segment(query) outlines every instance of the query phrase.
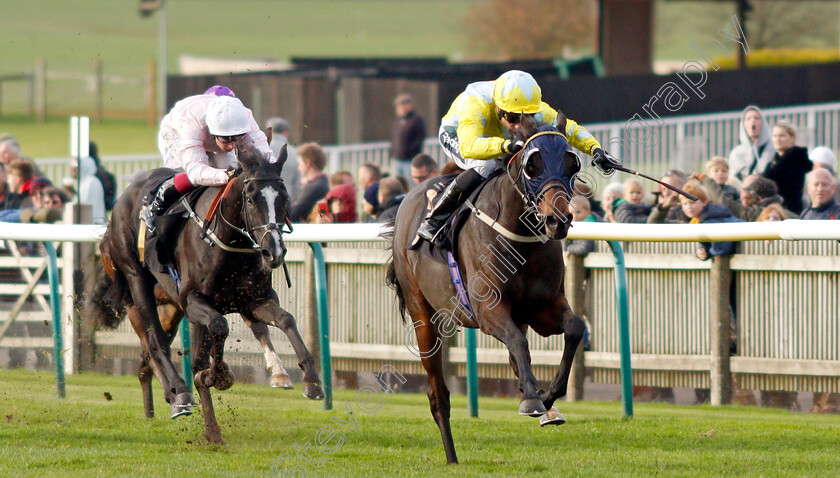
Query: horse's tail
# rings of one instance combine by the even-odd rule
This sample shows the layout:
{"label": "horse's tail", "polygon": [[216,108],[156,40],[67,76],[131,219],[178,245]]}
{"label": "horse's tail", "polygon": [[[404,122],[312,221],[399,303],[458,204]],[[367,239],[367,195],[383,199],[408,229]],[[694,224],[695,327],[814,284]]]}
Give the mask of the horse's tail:
{"label": "horse's tail", "polygon": [[111,259],[107,249],[109,230],[102,239],[102,262],[97,262],[93,268],[94,280],[90,284],[83,306],[86,315],[93,318],[95,323],[107,329],[114,329],[121,323],[125,316],[125,307],[130,304],[130,298],[127,281],[124,274],[117,268],[111,266],[113,278],[106,269],[105,263],[110,263]]}
{"label": "horse's tail", "polygon": [[390,241],[390,257],[387,265],[386,280],[386,284],[390,287],[395,290],[396,295],[398,302],[398,308],[402,321],[406,322],[406,308],[404,295],[402,287],[397,279],[394,258],[394,252],[395,220],[391,220],[385,224],[381,230],[380,237]]}

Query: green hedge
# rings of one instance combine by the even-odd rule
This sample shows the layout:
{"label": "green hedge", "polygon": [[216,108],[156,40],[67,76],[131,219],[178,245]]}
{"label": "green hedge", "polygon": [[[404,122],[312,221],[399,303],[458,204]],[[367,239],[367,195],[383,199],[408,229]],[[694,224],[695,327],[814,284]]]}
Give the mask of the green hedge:
{"label": "green hedge", "polygon": [[[751,68],[769,67],[776,66],[793,66],[820,63],[828,63],[840,61],[840,50],[837,48],[826,48],[824,49],[772,49],[754,50],[747,54],[746,59],[747,66]],[[720,55],[713,60],[724,69],[733,69],[737,68],[737,55],[733,54],[731,59]]]}

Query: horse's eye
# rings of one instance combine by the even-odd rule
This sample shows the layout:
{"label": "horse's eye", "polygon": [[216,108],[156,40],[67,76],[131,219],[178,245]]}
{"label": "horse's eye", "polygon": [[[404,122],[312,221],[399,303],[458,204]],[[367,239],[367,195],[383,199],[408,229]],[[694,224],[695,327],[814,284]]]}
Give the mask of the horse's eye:
{"label": "horse's eye", "polygon": [[538,175],[542,169],[542,159],[539,153],[535,153],[537,154],[532,154],[525,159],[525,163],[524,170],[525,176],[530,179]]}
{"label": "horse's eye", "polygon": [[247,204],[252,205],[253,205],[254,202],[252,198],[246,198],[246,200]]}

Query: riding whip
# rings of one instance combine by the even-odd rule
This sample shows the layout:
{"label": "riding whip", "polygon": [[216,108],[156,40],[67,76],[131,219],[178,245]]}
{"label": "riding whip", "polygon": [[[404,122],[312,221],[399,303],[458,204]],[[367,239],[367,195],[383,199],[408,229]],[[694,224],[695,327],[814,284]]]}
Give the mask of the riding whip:
{"label": "riding whip", "polygon": [[659,180],[653,178],[646,175],[619,165],[610,165],[613,169],[630,174],[632,174],[657,183],[693,201],[699,200],[696,196],[690,194],[678,188]]}

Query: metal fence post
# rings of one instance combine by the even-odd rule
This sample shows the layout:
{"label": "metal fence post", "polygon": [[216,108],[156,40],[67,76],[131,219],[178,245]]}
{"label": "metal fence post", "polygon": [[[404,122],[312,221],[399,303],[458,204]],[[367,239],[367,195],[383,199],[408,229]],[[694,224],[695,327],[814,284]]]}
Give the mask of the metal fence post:
{"label": "metal fence post", "polygon": [[477,365],[476,349],[477,345],[476,330],[468,327],[465,331],[465,341],[467,360],[467,384],[468,406],[468,412],[470,417],[478,417],[478,388]]}
{"label": "metal fence post", "polygon": [[44,243],[48,259],[48,277],[51,291],[50,296],[50,302],[52,313],[52,323],[54,347],[53,357],[56,371],[56,393],[58,398],[65,398],[66,394],[65,387],[63,347],[61,317],[61,307],[59,293],[59,276],[55,248],[52,242],[46,241]]}
{"label": "metal fence post", "polygon": [[321,367],[323,376],[322,378],[325,394],[323,410],[332,410],[331,361],[329,335],[329,319],[327,297],[327,286],[325,262],[321,245],[316,242],[310,242],[309,245],[312,250],[314,257],[314,272],[318,314],[319,338],[321,353]]}
{"label": "metal fence post", "polygon": [[633,418],[632,375],[630,355],[629,324],[629,316],[626,286],[626,272],[622,247],[618,241],[607,241],[612,250],[615,260],[615,276],[620,340],[619,344],[621,360],[620,367],[620,373],[622,385],[622,401],[624,418]]}

